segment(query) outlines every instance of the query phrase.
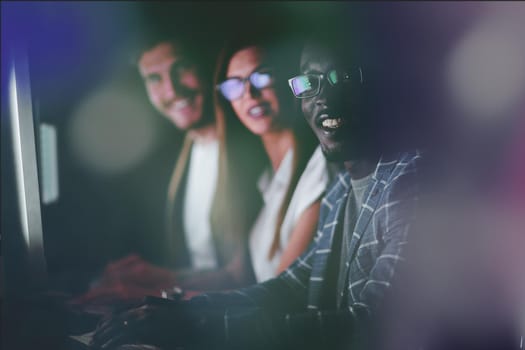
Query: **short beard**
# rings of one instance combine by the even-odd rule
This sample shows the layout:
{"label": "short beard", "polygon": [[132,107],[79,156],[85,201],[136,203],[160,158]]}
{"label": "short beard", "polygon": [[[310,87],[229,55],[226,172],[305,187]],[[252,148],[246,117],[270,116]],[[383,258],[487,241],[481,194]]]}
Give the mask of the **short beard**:
{"label": "short beard", "polygon": [[345,153],[343,147],[338,146],[340,147],[327,148],[323,145],[321,143],[321,148],[324,155],[327,161],[332,162],[343,162],[346,160]]}
{"label": "short beard", "polygon": [[351,143],[342,143],[335,147],[330,148],[326,148],[321,143],[321,148],[325,157],[327,161],[331,162],[335,162],[356,161],[366,159],[374,155],[374,148],[368,144],[358,145]]}

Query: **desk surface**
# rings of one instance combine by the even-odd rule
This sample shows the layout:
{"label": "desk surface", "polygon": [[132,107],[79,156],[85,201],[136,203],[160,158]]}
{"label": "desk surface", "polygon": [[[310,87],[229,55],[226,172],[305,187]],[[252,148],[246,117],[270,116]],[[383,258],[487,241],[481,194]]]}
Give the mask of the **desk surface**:
{"label": "desk surface", "polygon": [[6,350],[33,350],[37,349],[48,350],[73,350],[68,336],[72,334],[81,334],[94,329],[101,315],[99,315],[77,312],[67,309],[65,306],[53,301],[39,298],[40,299],[30,299],[11,301],[2,305],[2,348]]}

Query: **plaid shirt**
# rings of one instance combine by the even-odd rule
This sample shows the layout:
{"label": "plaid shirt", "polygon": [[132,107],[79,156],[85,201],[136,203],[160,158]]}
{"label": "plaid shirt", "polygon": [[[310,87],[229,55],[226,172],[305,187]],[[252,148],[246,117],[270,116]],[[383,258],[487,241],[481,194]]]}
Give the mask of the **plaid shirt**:
{"label": "plaid shirt", "polygon": [[[346,290],[336,291],[337,279],[326,278],[332,273],[333,259],[339,267],[339,251],[333,253],[334,238],[343,233],[345,207],[351,186],[349,173],[345,171],[340,173],[322,201],[317,234],[307,251],[279,276],[266,282],[233,292],[209,294],[202,297],[215,306],[222,304],[229,310],[234,306],[251,307],[262,311],[258,313],[246,311],[228,322],[228,314],[224,317],[227,324],[227,338],[243,339],[243,343],[252,346],[254,342],[264,343],[266,347],[284,343],[279,327],[286,328],[286,339],[297,338],[305,339],[307,332],[318,338],[324,332],[322,338],[329,339],[341,337],[341,331],[349,333],[345,327],[355,325],[355,320],[374,312],[381,302],[384,294],[391,283],[398,263],[403,260],[403,248],[407,242],[407,236],[418,195],[417,164],[421,158],[418,152],[398,154],[394,159],[381,159],[364,194],[364,200],[352,235],[343,240],[342,244],[347,244],[350,259],[345,263],[345,271],[338,271],[347,275]],[[345,310],[336,310],[336,292],[346,296]],[[271,326],[264,326],[264,314],[272,314]],[[257,331],[246,328],[255,321]],[[311,342],[304,342],[308,346],[313,346]],[[235,323],[240,330],[235,330]]]}

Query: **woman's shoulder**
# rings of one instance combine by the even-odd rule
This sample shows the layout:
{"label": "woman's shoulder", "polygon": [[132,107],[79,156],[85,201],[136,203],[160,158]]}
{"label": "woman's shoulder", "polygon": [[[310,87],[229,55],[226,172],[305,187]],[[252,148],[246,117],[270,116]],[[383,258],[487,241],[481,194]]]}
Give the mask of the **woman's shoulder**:
{"label": "woman's shoulder", "polygon": [[315,187],[322,187],[323,191],[327,186],[330,178],[329,175],[329,170],[327,161],[323,154],[320,145],[314,151],[311,156],[301,175],[297,184],[296,190],[304,189],[308,191]]}

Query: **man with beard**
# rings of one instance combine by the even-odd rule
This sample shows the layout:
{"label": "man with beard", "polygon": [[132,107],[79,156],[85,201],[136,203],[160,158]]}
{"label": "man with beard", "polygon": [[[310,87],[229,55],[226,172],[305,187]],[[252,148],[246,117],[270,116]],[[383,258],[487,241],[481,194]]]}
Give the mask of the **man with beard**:
{"label": "man with beard", "polygon": [[[119,345],[139,342],[167,348],[183,347],[261,349],[291,348],[296,349],[341,348],[350,345],[364,346],[374,318],[401,262],[418,193],[417,169],[420,157],[418,151],[405,152],[387,145],[379,118],[375,116],[372,107],[380,95],[374,87],[379,81],[372,77],[367,83],[367,66],[350,49],[351,40],[323,40],[311,40],[303,49],[300,65],[301,74],[288,80],[292,91],[300,101],[305,118],[319,139],[325,155],[330,160],[344,162],[345,168],[337,177],[322,202],[317,234],[309,249],[279,276],[266,282],[231,292],[207,293],[182,302],[150,299],[138,307],[115,315],[99,325],[92,342],[95,348],[109,349]],[[369,77],[376,76],[370,67]]]}

